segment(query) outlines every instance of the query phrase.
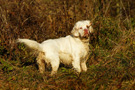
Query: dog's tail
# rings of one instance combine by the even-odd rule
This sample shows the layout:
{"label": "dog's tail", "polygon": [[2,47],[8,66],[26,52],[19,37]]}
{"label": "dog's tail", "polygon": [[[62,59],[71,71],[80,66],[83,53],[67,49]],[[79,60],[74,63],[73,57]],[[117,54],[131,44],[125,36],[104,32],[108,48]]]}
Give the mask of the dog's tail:
{"label": "dog's tail", "polygon": [[42,51],[41,46],[41,44],[33,40],[25,39],[17,39],[17,43],[23,43],[31,49],[38,50],[38,51]]}

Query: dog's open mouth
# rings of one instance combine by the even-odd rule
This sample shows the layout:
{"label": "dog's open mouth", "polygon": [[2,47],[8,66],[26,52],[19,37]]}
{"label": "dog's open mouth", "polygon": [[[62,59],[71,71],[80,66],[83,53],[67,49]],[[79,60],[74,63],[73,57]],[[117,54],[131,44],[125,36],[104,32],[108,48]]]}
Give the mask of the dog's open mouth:
{"label": "dog's open mouth", "polygon": [[81,38],[85,38],[88,39],[89,35],[87,35],[89,34],[85,35]]}
{"label": "dog's open mouth", "polygon": [[89,33],[87,34],[85,34],[81,37],[80,38],[88,39],[89,37]]}

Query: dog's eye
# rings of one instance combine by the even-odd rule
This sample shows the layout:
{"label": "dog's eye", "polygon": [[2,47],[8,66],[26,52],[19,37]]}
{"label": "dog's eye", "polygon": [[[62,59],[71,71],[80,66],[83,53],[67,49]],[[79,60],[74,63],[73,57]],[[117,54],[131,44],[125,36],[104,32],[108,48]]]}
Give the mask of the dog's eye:
{"label": "dog's eye", "polygon": [[87,25],[86,27],[88,28],[91,27]]}
{"label": "dog's eye", "polygon": [[79,28],[82,29],[82,27]]}

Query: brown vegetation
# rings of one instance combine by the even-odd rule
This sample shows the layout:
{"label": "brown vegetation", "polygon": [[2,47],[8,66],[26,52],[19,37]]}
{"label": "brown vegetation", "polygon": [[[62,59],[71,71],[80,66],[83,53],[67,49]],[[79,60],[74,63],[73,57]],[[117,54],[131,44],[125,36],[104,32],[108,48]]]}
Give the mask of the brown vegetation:
{"label": "brown vegetation", "polygon": [[[99,89],[104,90],[104,89],[109,90],[135,90],[135,1],[131,0],[0,0],[0,89],[24,89],[28,90],[39,89],[63,89],[76,90],[80,89],[85,90],[95,90]],[[65,36],[69,34],[72,28],[76,21],[87,19],[92,20],[95,32],[91,39],[90,43],[91,53],[87,64],[88,66],[88,73],[82,73],[79,77],[73,72],[71,68],[63,66],[58,70],[58,74],[53,78],[49,78],[49,72],[46,72],[45,75],[41,75],[38,71],[35,60],[35,56],[28,51],[23,44],[16,45],[15,40],[18,38],[26,38],[35,40],[41,42],[47,39],[52,38],[56,38]]]}

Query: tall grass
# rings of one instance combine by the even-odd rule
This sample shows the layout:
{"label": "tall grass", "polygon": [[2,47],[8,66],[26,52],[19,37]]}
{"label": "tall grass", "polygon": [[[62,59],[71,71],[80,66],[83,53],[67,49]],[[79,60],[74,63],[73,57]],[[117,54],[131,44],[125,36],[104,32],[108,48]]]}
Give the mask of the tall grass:
{"label": "tall grass", "polygon": [[[92,0],[44,0],[0,0],[0,88],[3,89],[65,89],[73,89],[96,90],[98,89],[114,90],[118,89],[123,90],[135,90],[135,28],[135,1],[131,0]],[[41,42],[47,39],[52,38],[56,38],[63,37],[69,34],[73,26],[78,20],[90,19],[93,23],[93,27],[95,31],[93,35],[91,36],[90,45],[91,52],[87,62],[88,70],[86,73],[82,73],[79,77],[74,73],[70,67],[63,66],[59,68],[58,73],[54,78],[49,78],[49,71],[46,72],[45,75],[41,75],[38,71],[34,55],[22,44],[17,45],[14,41],[18,38],[27,38],[35,40]]]}

